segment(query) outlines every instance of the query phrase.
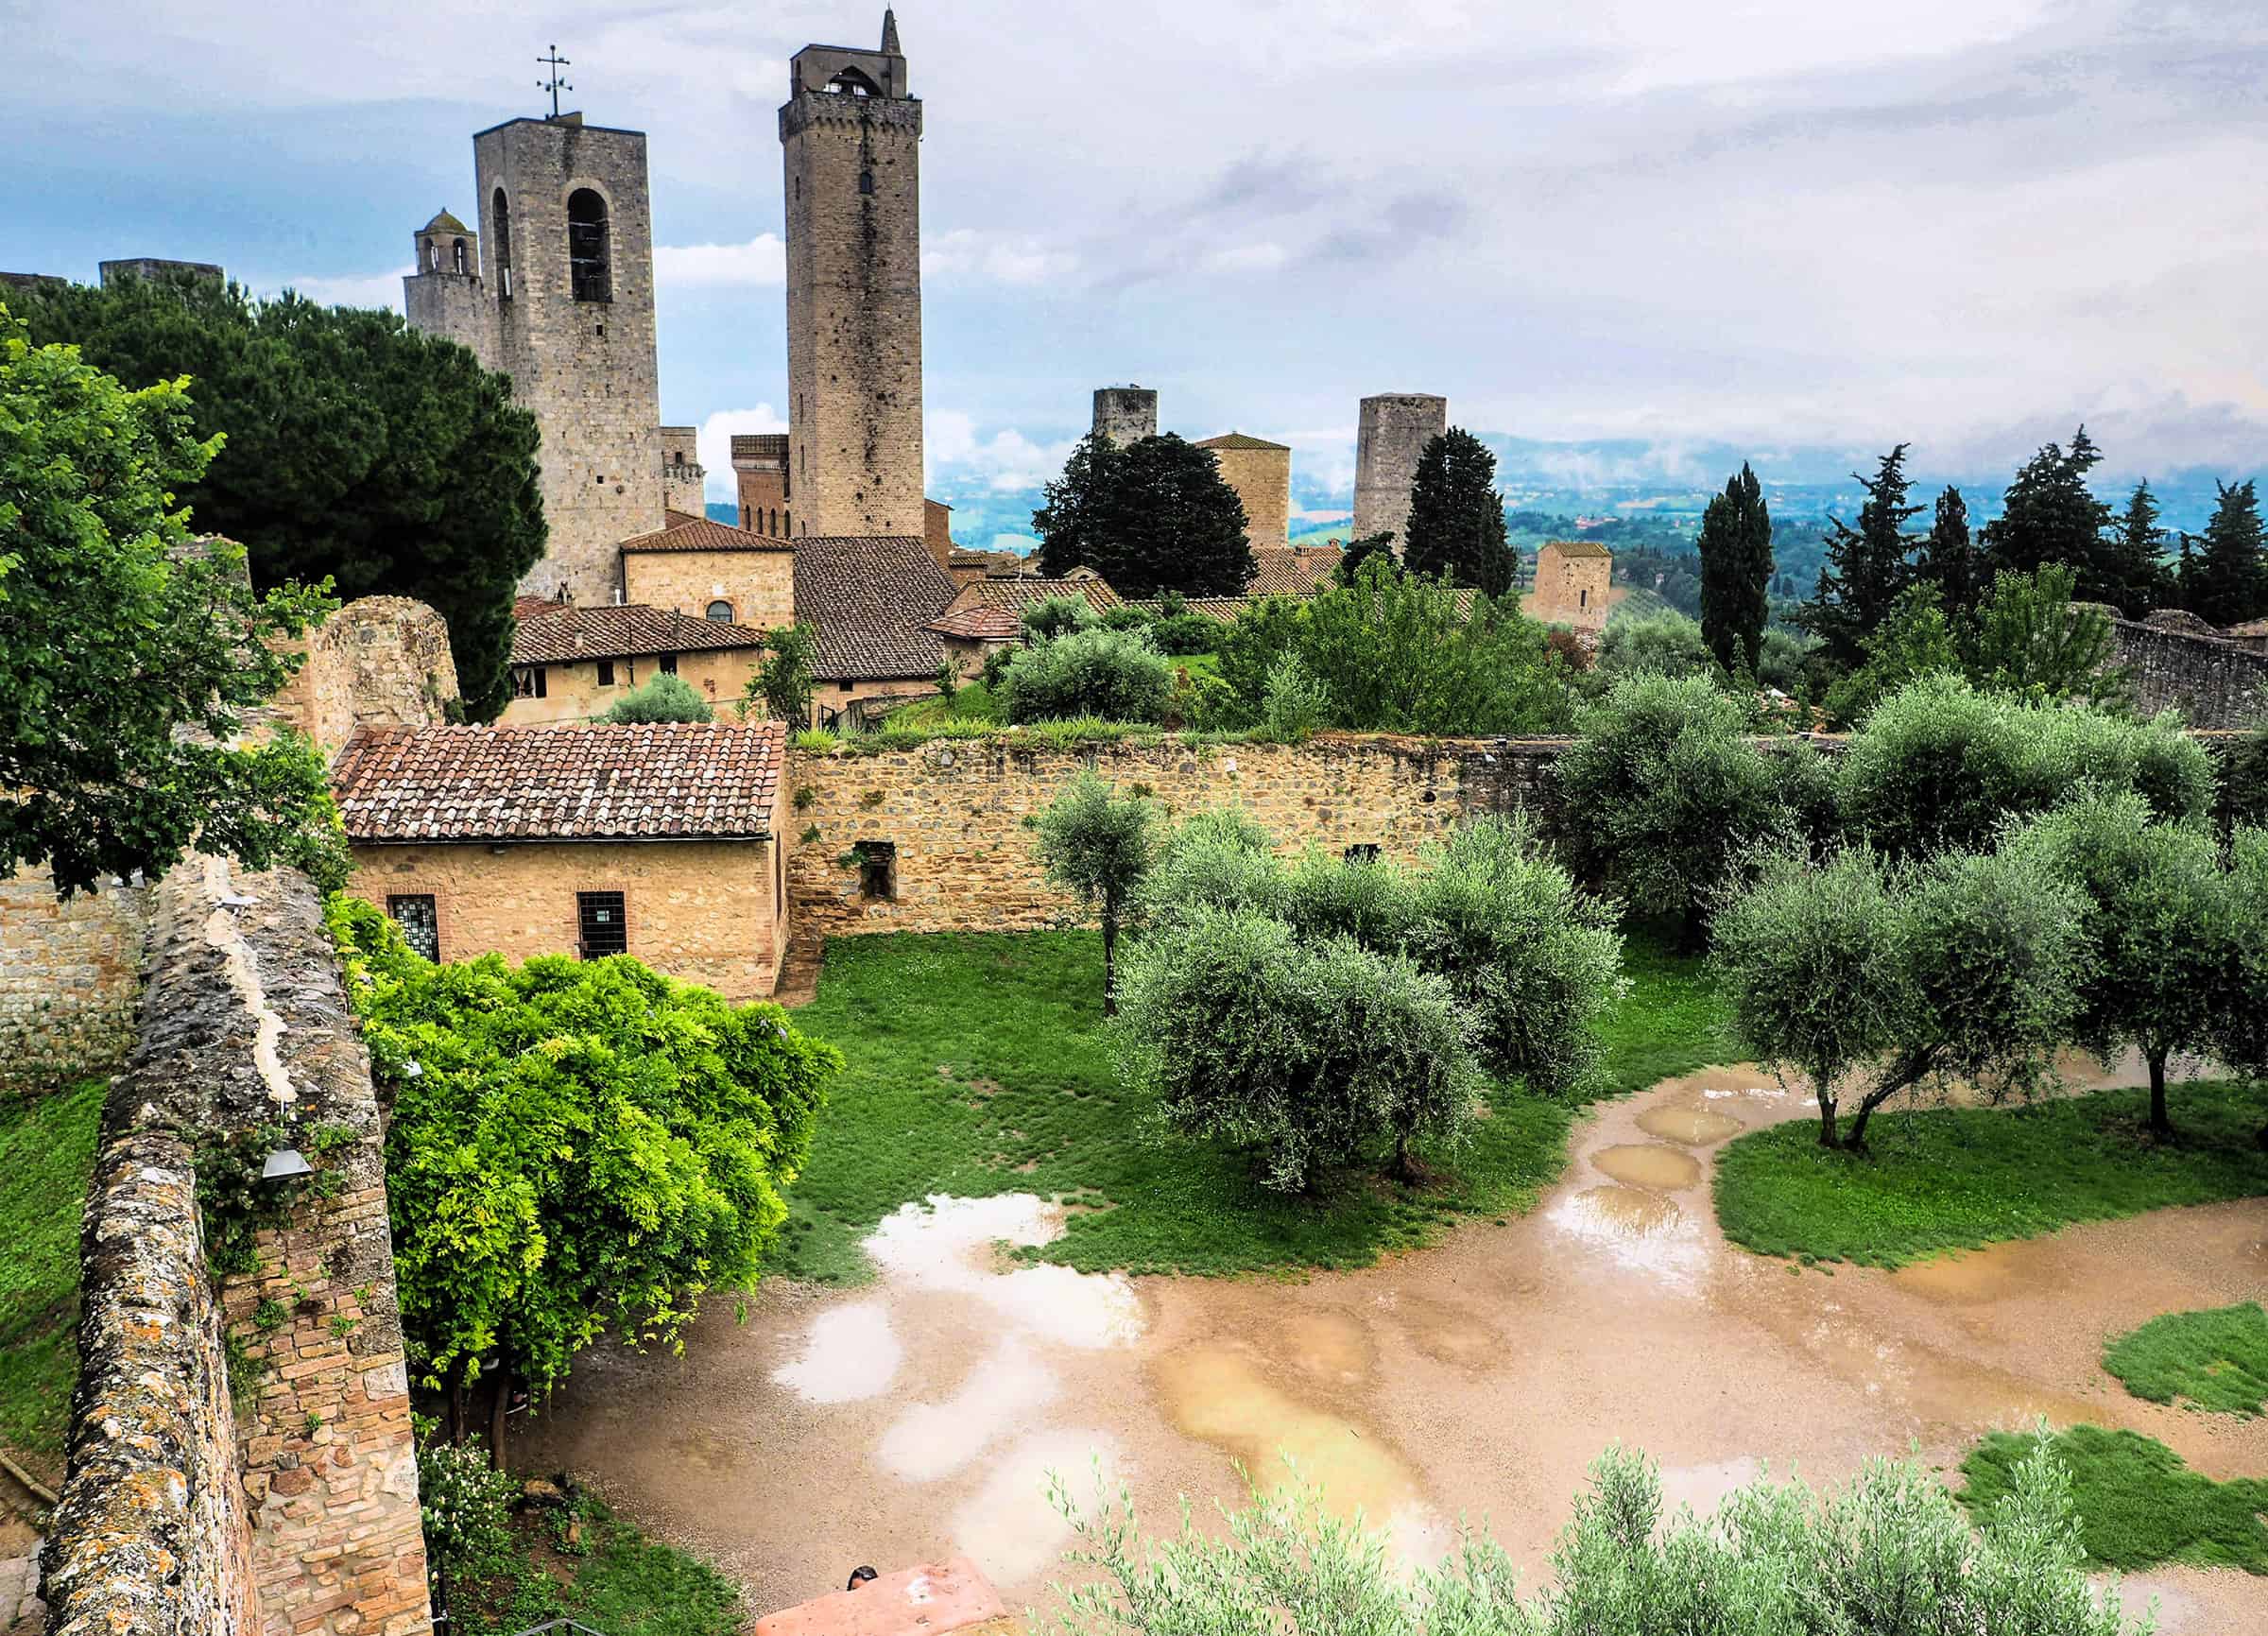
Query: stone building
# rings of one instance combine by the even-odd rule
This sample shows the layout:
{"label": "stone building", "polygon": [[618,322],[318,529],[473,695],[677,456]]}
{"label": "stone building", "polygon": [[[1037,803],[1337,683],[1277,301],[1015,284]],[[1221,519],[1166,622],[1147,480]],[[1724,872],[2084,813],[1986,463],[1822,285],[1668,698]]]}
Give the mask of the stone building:
{"label": "stone building", "polygon": [[515,118],[473,137],[479,229],[470,232],[445,210],[414,235],[418,267],[404,280],[404,307],[413,327],[455,338],[512,380],[515,397],[539,422],[543,505],[550,530],[546,555],[523,580],[524,591],[592,603],[607,603],[619,584],[618,542],[659,528],[664,512],[646,141],[643,132],[587,125],[578,112],[552,118]]}
{"label": "stone building", "polygon": [[735,472],[740,528],[766,537],[784,540],[794,535],[789,476],[789,437],[784,433],[733,435],[730,439],[731,461]]}
{"label": "stone building", "polygon": [[1246,516],[1246,540],[1256,547],[1285,542],[1289,535],[1291,450],[1286,446],[1233,431],[1197,442],[1196,447],[1211,452],[1223,478],[1239,496]]}
{"label": "stone building", "polygon": [[1093,392],[1092,436],[1107,438],[1123,447],[1158,434],[1159,392],[1155,389],[1130,386],[1099,387]]}
{"label": "stone building", "polygon": [[334,783],[355,867],[347,891],[386,910],[421,952],[447,960],[497,952],[516,963],[537,954],[632,955],[662,972],[743,1001],[771,994],[788,930],[785,861],[774,826],[785,733],[779,723],[523,728],[472,727],[377,730],[356,736],[333,768]]}
{"label": "stone building", "polygon": [[794,542],[793,565],[797,616],[816,629],[815,708],[819,725],[856,724],[861,713],[842,716],[847,707],[932,696],[946,655],[939,634],[928,627],[952,605],[960,588],[918,536],[814,536]]}
{"label": "stone building", "polygon": [[1411,492],[1420,456],[1433,439],[1443,435],[1447,427],[1447,399],[1434,394],[1378,394],[1361,399],[1352,536],[1358,540],[1391,532],[1399,547],[1406,533]]}
{"label": "stone building", "polygon": [[766,631],[731,622],[722,611],[699,617],[650,606],[591,607],[523,599],[516,611],[512,661],[514,694],[500,719],[507,727],[537,726],[585,721],[598,715],[659,674],[678,675],[718,709],[730,707],[742,698],[765,655]]}
{"label": "stone building", "polygon": [[795,622],[794,551],[785,540],[721,524],[700,516],[673,511],[664,529],[623,542],[621,549],[625,602],[768,630]]}
{"label": "stone building", "polygon": [[1532,617],[1582,629],[1604,629],[1613,598],[1611,585],[1612,555],[1605,545],[1586,541],[1554,541],[1545,542],[1538,550],[1535,588],[1523,599],[1522,610]]}
{"label": "stone building", "polygon": [[790,443],[788,480],[797,491],[795,536],[924,537],[919,156],[923,106],[913,95],[894,17],[885,11],[879,50],[808,44],[790,62],[790,97],[778,112],[784,168]]}
{"label": "stone building", "polygon": [[664,513],[677,512],[706,518],[705,470],[699,461],[697,450],[697,428],[691,426],[663,426],[659,433],[662,467]]}

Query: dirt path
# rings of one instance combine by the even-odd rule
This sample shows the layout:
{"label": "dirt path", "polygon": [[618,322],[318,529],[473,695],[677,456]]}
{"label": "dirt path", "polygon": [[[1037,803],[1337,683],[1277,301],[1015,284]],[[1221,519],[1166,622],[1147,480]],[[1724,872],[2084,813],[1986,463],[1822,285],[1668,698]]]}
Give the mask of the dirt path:
{"label": "dirt path", "polygon": [[[1232,1459],[1273,1477],[1282,1448],[1341,1505],[1360,1504],[1414,1559],[1436,1555],[1461,1517],[1482,1521],[1535,1572],[1589,1462],[1610,1439],[1640,1446],[1660,1462],[1670,1498],[1705,1506],[1763,1467],[1834,1481],[1872,1455],[1907,1449],[1949,1468],[1983,1430],[2083,1418],[2156,1436],[2211,1475],[2268,1472],[2268,1421],[2237,1422],[2129,1400],[2098,1368],[2102,1337],[2162,1312],[2248,1300],[2268,1286],[2268,1200],[2168,1211],[1907,1269],[1797,1272],[1724,1244],[1706,1191],[1714,1148],[1739,1130],[1806,1111],[1750,1069],[1710,1070],[1605,1109],[1578,1130],[1570,1173],[1533,1214],[1367,1270],[1292,1282],[1100,1278],[1046,1266],[1000,1271],[990,1241],[1040,1242],[1054,1231],[1050,1207],[1024,1197],[906,1208],[876,1234],[877,1283],[852,1292],[769,1286],[745,1326],[705,1319],[681,1360],[601,1352],[579,1361],[569,1399],[515,1441],[515,1465],[587,1473],[639,1520],[713,1557],[766,1609],[833,1588],[855,1562],[890,1566],[965,1549],[1014,1602],[1041,1593],[1067,1537],[1040,1492],[1049,1469],[1090,1496],[1092,1466],[1127,1484],[1155,1525],[1170,1524],[1179,1493],[1203,1501],[1238,1494]],[[2268,1579],[2174,1570],[2148,1576],[2174,1636],[2268,1627]]]}

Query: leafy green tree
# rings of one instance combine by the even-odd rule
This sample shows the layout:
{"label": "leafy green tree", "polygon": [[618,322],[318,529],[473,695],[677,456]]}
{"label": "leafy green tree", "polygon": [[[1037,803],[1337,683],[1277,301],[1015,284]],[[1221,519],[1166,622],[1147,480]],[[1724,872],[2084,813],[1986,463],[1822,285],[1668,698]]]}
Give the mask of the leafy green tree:
{"label": "leafy green tree", "polygon": [[73,285],[36,294],[25,310],[39,339],[79,344],[85,360],[134,386],[191,377],[192,423],[198,440],[223,436],[227,452],[181,491],[199,528],[242,542],[257,587],[331,579],[344,598],[387,592],[424,600],[445,617],[467,711],[475,719],[491,719],[509,699],[513,602],[520,580],[541,559],[546,534],[538,478],[536,421],[512,400],[509,383],[454,342],[412,331],[392,312],[322,307],[292,294],[254,303],[240,287],[211,281],[128,281],[101,287]]}
{"label": "leafy green tree", "polygon": [[1420,456],[1414,478],[1402,560],[1410,573],[1445,577],[1456,585],[1476,589],[1492,597],[1502,597],[1513,588],[1517,566],[1508,540],[1502,495],[1495,487],[1496,456],[1476,438],[1460,428],[1453,427],[1430,440]]}
{"label": "leafy green tree", "polygon": [[1351,582],[1365,563],[1375,558],[1383,558],[1390,561],[1395,560],[1394,546],[1395,535],[1391,530],[1350,541],[1345,547],[1335,574],[1340,584]]}
{"label": "leafy green tree", "polygon": [[1154,852],[1155,803],[1141,797],[1120,797],[1091,768],[1084,768],[1035,821],[1038,834],[1037,853],[1050,882],[1074,893],[1081,903],[1099,911],[1104,955],[1104,1012],[1107,1017],[1116,1012],[1116,953],[1125,916],[1149,869]]}
{"label": "leafy green tree", "polygon": [[1769,611],[1768,587],[1773,574],[1772,531],[1768,507],[1753,471],[1746,463],[1727,483],[1724,493],[1709,502],[1697,539],[1701,580],[1699,618],[1705,641],[1727,672],[1745,671],[1753,677]]}
{"label": "leafy green tree", "polygon": [[701,693],[679,676],[667,673],[655,675],[650,680],[614,702],[598,719],[612,724],[701,723],[713,720],[713,709]]}
{"label": "leafy green tree", "polygon": [[[1047,597],[1028,605],[1021,614],[1021,622],[1029,639],[1042,641],[1094,626],[1099,622],[1091,605],[1081,595]],[[1145,616],[1132,623],[1114,623],[1111,629],[1149,630],[1155,622]]]}
{"label": "leafy green tree", "polygon": [[2219,484],[2216,508],[2199,542],[2199,549],[2187,561],[2182,592],[2187,609],[2212,624],[2226,628],[2268,613],[2268,560],[2263,560],[2262,526],[2253,480],[2235,485]]}
{"label": "leafy green tree", "polygon": [[772,629],[765,635],[767,657],[752,677],[738,709],[744,717],[759,704],[768,718],[787,723],[792,732],[810,725],[815,684],[816,631],[808,622],[800,622]]}
{"label": "leafy green tree", "polygon": [[1965,668],[1954,624],[1947,617],[1936,584],[1919,581],[1902,592],[1886,617],[1862,639],[1863,664],[1836,680],[1828,692],[1824,707],[1831,723],[1846,727],[1864,718],[1880,701],[1921,678],[1939,674],[1961,675]]}
{"label": "leafy green tree", "polygon": [[1076,566],[1091,566],[1125,596],[1143,599],[1170,590],[1185,595],[1241,595],[1258,567],[1246,538],[1247,524],[1240,499],[1223,478],[1212,454],[1170,433],[1140,439],[1125,449],[1091,435],[1074,449],[1061,478],[1048,487],[1045,505],[1034,516],[1043,571],[1057,576]]}
{"label": "leafy green tree", "polygon": [[1600,639],[1594,667],[1601,676],[1611,679],[1627,675],[1649,674],[1675,677],[1710,674],[1714,668],[1714,658],[1697,622],[1673,611],[1648,617],[1610,619]]}
{"label": "leafy green tree", "polygon": [[490,1440],[502,1424],[502,1390],[516,1376],[539,1401],[567,1378],[576,1353],[610,1331],[627,1344],[679,1347],[706,1295],[749,1291],[787,1214],[782,1191],[800,1168],[839,1053],[798,1032],[775,1004],[731,1005],[710,990],[666,979],[627,956],[584,962],[549,955],[511,968],[497,955],[443,966],[416,956],[383,913],[359,900],[335,898],[330,917],[374,1071],[391,1102],[385,1155],[401,1315],[412,1377],[424,1389],[451,1393],[459,1436],[468,1422],[463,1393],[501,1359]]}
{"label": "leafy green tree", "polygon": [[2268,827],[2268,720],[2263,721],[2239,739],[2224,747],[2219,771],[2219,814],[2224,831],[2245,827]]}
{"label": "leafy green tree", "polygon": [[1016,724],[1085,717],[1118,722],[1155,723],[1163,720],[1173,698],[1173,667],[1143,633],[1092,627],[1033,644],[1011,658],[995,687],[995,697],[1006,720]]}
{"label": "leafy green tree", "polygon": [[1985,563],[1990,569],[2030,573],[2048,563],[2063,563],[2078,570],[2080,595],[2122,606],[2126,588],[2112,558],[2113,546],[2107,536],[2114,523],[2113,509],[2088,490],[2088,474],[2103,457],[2083,425],[2074,434],[2068,451],[2053,442],[2045,445],[2020,469],[2003,494],[2002,514],[1983,529]]}
{"label": "leafy green tree", "polygon": [[[2224,998],[2211,1028],[2209,1056],[2258,1084],[2268,1084],[2268,828],[2241,824],[2231,834],[2227,857],[2229,900],[2236,912],[2231,957],[2222,978]],[[2268,1121],[2264,1121],[2258,1137],[2259,1146],[2268,1150]]]}
{"label": "leafy green tree", "polygon": [[1332,706],[1331,695],[1296,652],[1283,653],[1269,673],[1263,700],[1262,723],[1270,736],[1282,743],[1302,743],[1328,723]]}
{"label": "leafy green tree", "polygon": [[224,539],[194,542],[173,494],[198,482],[221,439],[198,433],[187,383],[172,379],[131,391],[65,345],[38,347],[0,305],[0,878],[44,863],[64,897],[113,875],[163,872],[194,844],[261,870],[276,860],[305,861],[335,820],[323,760],[309,743],[288,736],[240,746],[248,712],[268,701],[300,664],[270,643],[301,633],[335,605],[323,593],[285,583],[253,594],[241,547]]}
{"label": "leafy green tree", "polygon": [[1906,524],[1923,508],[1908,501],[1912,482],[1903,469],[1908,445],[1900,443],[1881,458],[1874,477],[1853,474],[1866,491],[1856,529],[1838,518],[1830,518],[1826,555],[1813,598],[1799,610],[1796,620],[1824,642],[1830,661],[1839,666],[1853,666],[1863,660],[1865,639],[1881,623],[1915,575],[1909,559],[1917,542],[1904,531]]}
{"label": "leafy green tree", "polygon": [[1110,438],[1091,433],[1074,446],[1060,475],[1045,487],[1042,507],[1032,515],[1033,528],[1042,542],[1039,557],[1042,573],[1057,577],[1080,566],[1096,566],[1110,553],[1109,517],[1123,449]]}
{"label": "leafy green tree", "polygon": [[2041,701],[2082,699],[2101,707],[2122,704],[2129,695],[2127,674],[2115,664],[2116,640],[2110,619],[2098,606],[2073,602],[2076,572],[2065,564],[2045,564],[2032,575],[1998,572],[1989,594],[1977,609],[1966,670],[1978,686]]}
{"label": "leafy green tree", "polygon": [[2161,510],[2146,480],[2138,483],[2130,494],[2125,509],[2117,522],[2115,538],[2105,558],[2109,570],[2106,577],[2120,586],[2121,592],[2112,604],[2135,618],[2160,605],[2174,589],[2164,564],[2165,533],[2160,525]]}
{"label": "leafy green tree", "polygon": [[1966,613],[1982,594],[1982,574],[1978,551],[1973,542],[1966,501],[1958,489],[1950,486],[1940,493],[1934,505],[1932,527],[1915,569],[1916,579],[1935,588],[1942,607],[1957,617]]}
{"label": "leafy green tree", "polygon": [[2132,1043],[2149,1067],[2154,1133],[2170,1136],[2166,1065],[2173,1053],[2208,1049],[2223,1009],[2243,1002],[2229,990],[2227,975],[2240,955],[2241,915],[2211,835],[2199,827],[2157,822],[2139,795],[2088,792],[2013,831],[2002,847],[2036,861],[2045,876],[2074,885],[2082,893],[2092,964],[2082,988],[2076,1038],[2106,1059]]}
{"label": "leafy green tree", "polygon": [[[1800,1076],[1818,1103],[1820,1145],[1864,1150],[1869,1116],[1890,1098],[1933,1081],[1960,1079],[1999,1094],[2029,1092],[2049,1079],[2053,1051],[2072,1035],[2088,957],[2084,900],[2040,861],[2018,854],[1943,853],[1917,864],[1889,867],[1874,852],[1851,848],[1820,862],[1796,852],[1772,859],[1750,885],[1728,893],[1714,921],[1712,960],[1743,1034],[1766,1066]],[[1837,1129],[1843,1087],[1855,1078],[1861,1095],[1847,1132]]]}

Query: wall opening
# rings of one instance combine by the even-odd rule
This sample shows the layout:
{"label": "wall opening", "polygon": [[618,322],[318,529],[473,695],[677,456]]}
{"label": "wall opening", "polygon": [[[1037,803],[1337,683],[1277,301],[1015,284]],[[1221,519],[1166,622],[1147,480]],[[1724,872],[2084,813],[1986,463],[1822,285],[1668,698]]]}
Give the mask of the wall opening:
{"label": "wall opening", "polygon": [[725,600],[719,599],[709,602],[706,611],[706,617],[713,622],[730,624],[733,618],[733,609],[731,603]]}
{"label": "wall opening", "polygon": [[454,271],[459,275],[467,275],[470,270],[468,248],[464,239],[458,238],[453,241],[453,258]]}
{"label": "wall opening", "polygon": [[547,697],[547,672],[544,666],[521,665],[512,667],[514,697],[520,698],[543,698]]}
{"label": "wall opening", "polygon": [[409,947],[428,959],[438,961],[439,954],[436,900],[432,894],[388,894],[386,912],[401,930]]}
{"label": "wall opening", "polygon": [[509,300],[513,294],[512,262],[513,245],[510,214],[507,196],[502,188],[497,188],[492,197],[493,241],[495,263],[498,272],[500,299]]}
{"label": "wall opening", "polygon": [[884,841],[859,841],[854,847],[859,871],[861,895],[868,899],[888,901],[895,898],[897,855],[895,843]]}
{"label": "wall opening", "polygon": [[609,658],[595,661],[596,685],[602,687],[612,687],[615,683],[615,669],[613,662]]}
{"label": "wall opening", "polygon": [[610,301],[610,282],[609,227],[606,201],[594,189],[583,188],[572,193],[567,203],[567,242],[572,299],[577,301]]}
{"label": "wall opening", "polygon": [[621,891],[585,891],[576,893],[578,940],[577,953],[580,959],[591,960],[627,953],[627,928],[624,895]]}

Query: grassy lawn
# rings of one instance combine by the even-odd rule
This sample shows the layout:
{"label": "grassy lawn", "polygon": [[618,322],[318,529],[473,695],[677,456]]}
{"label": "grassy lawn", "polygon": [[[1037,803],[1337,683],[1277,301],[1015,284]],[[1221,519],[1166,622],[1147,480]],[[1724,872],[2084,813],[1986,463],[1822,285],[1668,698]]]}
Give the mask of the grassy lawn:
{"label": "grassy lawn", "polygon": [[[1256,1187],[1239,1158],[1206,1146],[1149,1144],[1113,1075],[1101,1029],[1099,938],[1080,933],[884,935],[836,939],[829,944],[816,998],[797,1014],[800,1028],[838,1044],[849,1064],[821,1120],[811,1161],[791,1192],[791,1216],[774,1269],[791,1277],[849,1283],[868,1275],[858,1243],[885,1214],[934,1193],[973,1197],[1024,1190],[1092,1207],[1074,1212],[1063,1238],[1033,1254],[1088,1270],[1222,1274],[1367,1265],[1384,1252],[1426,1243],[1457,1218],[1521,1212],[1561,1173],[1574,1107],[1505,1090],[1466,1150],[1443,1157],[1434,1183],[1417,1188],[1366,1176],[1328,1201],[1281,1197]],[[1632,985],[1608,1029],[1611,1083],[1623,1090],[1721,1058],[1723,1019],[1701,987],[1692,962],[1649,953],[1631,959]]]}
{"label": "grassy lawn", "polygon": [[587,1492],[575,1502],[584,1532],[573,1547],[561,1544],[568,1511],[527,1511],[512,1519],[521,1554],[505,1573],[451,1591],[456,1618],[448,1627],[461,1636],[498,1636],[562,1617],[616,1636],[733,1636],[746,1623],[736,1588],[698,1558],[648,1539]]}
{"label": "grassy lawn", "polygon": [[[2268,1530],[2259,1514],[2268,1508],[2268,1481],[2240,1479],[2219,1484],[2191,1470],[2166,1445],[2136,1434],[2082,1424],[2054,1435],[2051,1446],[2071,1475],[2072,1496],[2087,1554],[2101,1565],[2133,1572],[2169,1561],[2206,1568],[2235,1567],[2256,1575],[2268,1574]],[[2011,1491],[2013,1469],[2033,1447],[2030,1434],[1995,1433],[1983,1440],[1962,1464],[1967,1486],[1959,1497],[1974,1510],[1983,1510]]]}
{"label": "grassy lawn", "polygon": [[1818,1148],[1813,1121],[1797,1120],[1737,1138],[1719,1154],[1714,1187],[1718,1219],[1729,1239],[1760,1253],[1896,1267],[1938,1253],[2043,1234],[2078,1222],[2119,1218],[2167,1206],[2206,1203],[2268,1194],[2268,1155],[2255,1139],[2262,1115],[2258,1095],[2231,1083],[2184,1084],[2173,1105],[2178,1138],[2161,1145],[2146,1134],[2147,1092],[2119,1089],[2008,1109],[1930,1109],[1877,1116],[1869,1131],[1874,1154],[1862,1158]]}
{"label": "grassy lawn", "polygon": [[60,1455],[75,1378],[80,1227],[106,1083],[94,1078],[36,1099],[0,1102],[0,1441],[35,1457]]}
{"label": "grassy lawn", "polygon": [[2268,1313],[2256,1301],[2218,1309],[2164,1315],[2113,1339],[2105,1349],[2103,1366],[2136,1397],[2163,1404],[2182,1398],[2198,1409],[2244,1417],[2258,1416],[2268,1403]]}

